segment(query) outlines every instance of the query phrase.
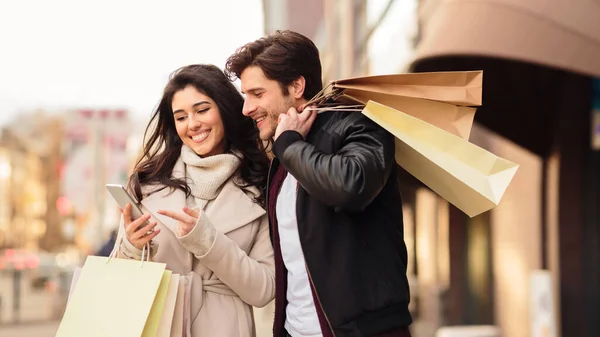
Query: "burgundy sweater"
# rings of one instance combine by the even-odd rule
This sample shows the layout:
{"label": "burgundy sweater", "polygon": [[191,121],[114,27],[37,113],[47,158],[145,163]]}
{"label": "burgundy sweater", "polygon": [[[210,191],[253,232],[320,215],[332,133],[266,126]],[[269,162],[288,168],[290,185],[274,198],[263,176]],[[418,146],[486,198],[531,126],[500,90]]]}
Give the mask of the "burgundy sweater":
{"label": "burgundy sweater", "polygon": [[[287,270],[283,261],[280,243],[276,213],[276,208],[277,196],[285,179],[287,172],[281,164],[271,179],[272,183],[269,189],[270,200],[268,200],[268,214],[271,226],[273,242],[275,266],[275,276],[276,286],[275,303],[274,324],[273,329],[274,337],[283,337],[284,333],[285,315],[287,303],[286,295],[287,291]],[[320,304],[312,281],[309,280],[312,294],[323,336],[324,337],[334,337],[334,333],[331,329]],[[402,327],[371,337],[411,337],[408,327]]]}

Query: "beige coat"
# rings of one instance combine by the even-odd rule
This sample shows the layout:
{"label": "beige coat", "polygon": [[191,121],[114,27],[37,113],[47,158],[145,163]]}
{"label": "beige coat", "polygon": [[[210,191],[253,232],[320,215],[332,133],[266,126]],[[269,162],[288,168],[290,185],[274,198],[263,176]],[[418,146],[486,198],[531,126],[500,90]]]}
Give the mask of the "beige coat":
{"label": "beige coat", "polygon": [[[177,238],[177,221],[156,213],[160,209],[182,212],[182,208],[186,203],[185,193],[179,189],[169,194],[168,188],[150,195],[142,201],[144,212],[149,212],[158,223],[161,232],[154,240],[157,246],[153,261],[166,263],[169,270],[182,275],[191,275],[190,327],[191,337],[217,336],[222,337],[237,336],[244,337],[256,336],[252,306],[261,307],[266,305],[274,298],[275,288],[273,252],[269,236],[268,222],[265,210],[253,201],[250,193],[241,189],[230,180],[224,184],[218,196],[208,203],[195,228],[186,237]],[[207,225],[218,230],[212,245],[201,248],[205,239],[199,229]]]}

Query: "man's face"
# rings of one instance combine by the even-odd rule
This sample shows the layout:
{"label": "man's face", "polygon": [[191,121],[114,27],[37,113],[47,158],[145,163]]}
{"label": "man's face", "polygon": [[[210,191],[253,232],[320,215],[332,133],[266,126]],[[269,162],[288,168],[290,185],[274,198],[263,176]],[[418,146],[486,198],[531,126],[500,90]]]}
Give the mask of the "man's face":
{"label": "man's face", "polygon": [[241,86],[242,91],[246,96],[245,102],[243,108],[243,114],[253,119],[256,123],[262,140],[269,140],[273,138],[278,124],[279,115],[288,111],[290,107],[295,107],[295,100],[292,95],[284,95],[281,87],[278,82],[267,78],[261,68],[257,66],[250,66],[240,74]]}

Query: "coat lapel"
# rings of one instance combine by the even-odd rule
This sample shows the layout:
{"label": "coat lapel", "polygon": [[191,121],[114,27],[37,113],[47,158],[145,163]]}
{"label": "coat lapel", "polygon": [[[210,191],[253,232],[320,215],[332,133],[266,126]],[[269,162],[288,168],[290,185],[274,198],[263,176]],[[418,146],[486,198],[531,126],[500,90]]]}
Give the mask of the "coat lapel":
{"label": "coat lapel", "polygon": [[225,234],[236,229],[252,222],[267,213],[262,207],[253,201],[252,197],[247,194],[230,179],[223,187],[217,198],[208,204],[206,212],[207,217],[218,230]]}
{"label": "coat lapel", "polygon": [[141,203],[147,212],[153,216],[156,220],[160,222],[168,228],[174,233],[177,233],[177,221],[169,217],[157,213],[158,210],[167,210],[175,212],[182,213],[182,209],[186,204],[186,200],[185,193],[179,189],[172,191],[168,188],[165,188],[157,192],[150,194],[147,198],[143,199]]}

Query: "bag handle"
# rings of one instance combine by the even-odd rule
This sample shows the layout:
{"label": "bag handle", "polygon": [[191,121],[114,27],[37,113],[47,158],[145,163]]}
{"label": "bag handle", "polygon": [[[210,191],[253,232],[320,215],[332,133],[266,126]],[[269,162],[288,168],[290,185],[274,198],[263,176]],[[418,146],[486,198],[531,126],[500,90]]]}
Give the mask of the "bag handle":
{"label": "bag handle", "polygon": [[[111,259],[116,258],[121,252],[121,244],[125,237],[125,229],[123,224],[120,224],[119,229],[115,243],[113,249],[107,259],[106,263],[109,263]],[[150,262],[150,242],[147,242],[142,249],[141,265],[142,267],[145,261]]]}

